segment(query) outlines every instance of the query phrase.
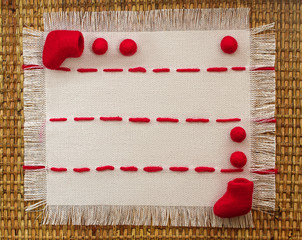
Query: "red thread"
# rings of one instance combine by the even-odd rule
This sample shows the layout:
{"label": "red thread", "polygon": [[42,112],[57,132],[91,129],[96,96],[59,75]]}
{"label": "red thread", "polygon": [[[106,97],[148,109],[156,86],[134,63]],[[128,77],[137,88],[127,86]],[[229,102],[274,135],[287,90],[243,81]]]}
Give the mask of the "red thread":
{"label": "red thread", "polygon": [[138,168],[134,166],[130,166],[128,167],[120,167],[120,170],[125,171],[138,171]]}
{"label": "red thread", "polygon": [[121,53],[125,56],[131,56],[135,54],[137,50],[137,45],[135,41],[131,39],[127,39],[123,40],[120,44],[119,49]]}
{"label": "red thread", "polygon": [[122,117],[100,117],[100,120],[105,121],[122,121]]}
{"label": "red thread", "polygon": [[252,198],[254,185],[253,182],[248,180],[244,178],[236,178],[228,183],[227,191],[215,204],[213,210],[215,215],[222,218],[230,218],[240,216],[246,214],[251,211],[252,205]]}
{"label": "red thread", "polygon": [[156,69],[153,69],[153,72],[157,73],[162,72],[170,72],[170,69],[168,68],[160,68]]}
{"label": "red thread", "polygon": [[43,69],[43,66],[37,65],[32,65],[34,64],[30,65],[24,65],[23,63],[22,68],[22,69],[26,70],[35,69]]}
{"label": "red thread", "polygon": [[63,71],[67,71],[67,72],[71,71],[71,69],[66,67],[60,67],[54,70]]}
{"label": "red thread", "polygon": [[227,68],[225,67],[210,67],[212,68],[207,68],[207,71],[210,72],[222,72],[227,71]]}
{"label": "red thread", "polygon": [[231,69],[235,71],[242,71],[246,70],[246,67],[232,67]]}
{"label": "red thread", "polygon": [[242,120],[239,118],[230,118],[228,119],[216,119],[216,122],[237,122]]}
{"label": "red thread", "polygon": [[157,118],[156,120],[159,122],[179,122],[179,119],[173,118]]}
{"label": "red thread", "polygon": [[73,171],[78,172],[85,172],[90,171],[90,168],[89,168],[83,167],[85,168],[74,168]]}
{"label": "red thread", "polygon": [[168,169],[172,171],[183,172],[187,171],[190,169],[187,167],[171,167]]}
{"label": "red thread", "polygon": [[186,122],[209,122],[209,119],[199,118],[188,118],[187,117]]}
{"label": "red thread", "polygon": [[75,117],[74,120],[77,121],[90,121],[94,120],[94,117]]}
{"label": "red thread", "polygon": [[221,173],[226,173],[239,172],[243,172],[243,169],[241,168],[239,169],[221,169]]}
{"label": "red thread", "polygon": [[59,172],[63,172],[67,171],[67,168],[59,168],[53,167],[49,169],[52,171]]}
{"label": "red thread", "polygon": [[144,167],[143,170],[147,172],[156,172],[161,171],[164,169],[162,167],[158,166],[147,166],[149,167]]}
{"label": "red thread", "polygon": [[102,171],[111,170],[111,171],[115,169],[114,166],[108,165],[107,166],[103,166],[99,167],[96,168],[97,171]]}
{"label": "red thread", "polygon": [[42,59],[43,63],[46,68],[55,70],[59,68],[61,64],[65,61],[66,58],[76,57],[80,57],[82,55],[84,48],[84,38],[81,32],[77,31],[60,30],[52,31],[47,35],[44,46]]}
{"label": "red thread", "polygon": [[252,173],[261,174],[262,175],[273,174],[277,174],[278,173],[278,169],[265,169],[267,170],[252,171]]}
{"label": "red thread", "polygon": [[135,68],[129,68],[128,71],[131,72],[141,72],[145,73],[146,71],[146,69],[142,67],[137,67]]}
{"label": "red thread", "polygon": [[231,54],[235,52],[236,51],[238,47],[238,43],[237,43],[236,39],[230,36],[225,36],[221,41],[220,45],[223,52],[228,53],[226,54]]}
{"label": "red thread", "polygon": [[264,119],[256,120],[256,122],[263,123],[276,123],[276,119],[272,118],[268,119]]}
{"label": "red thread", "polygon": [[245,166],[247,162],[247,158],[245,154],[243,152],[237,151],[235,152],[233,152],[230,157],[230,161],[233,166],[239,168],[241,168]]}
{"label": "red thread", "polygon": [[59,121],[67,121],[67,118],[51,118],[48,120],[54,122]]}
{"label": "red thread", "polygon": [[214,172],[215,170],[215,168],[211,167],[205,167],[199,166],[201,167],[196,167],[195,170],[197,172]]}
{"label": "red thread", "polygon": [[24,165],[23,168],[25,170],[34,170],[43,169],[46,167],[44,166],[28,166]]}
{"label": "red thread", "polygon": [[102,55],[106,53],[108,49],[108,45],[107,41],[103,38],[97,38],[94,42],[92,46],[92,49],[94,53],[98,55]]}
{"label": "red thread", "polygon": [[200,69],[198,68],[180,68],[182,69],[178,69],[175,71],[180,72],[200,72]]}
{"label": "red thread", "polygon": [[240,143],[241,142],[246,138],[246,131],[241,127],[236,127],[232,129],[230,133],[230,136],[233,141],[236,142]]}
{"label": "red thread", "polygon": [[95,68],[81,68],[77,69],[77,71],[82,73],[87,72],[95,72],[99,71]]}
{"label": "red thread", "polygon": [[129,121],[132,122],[147,122],[145,123],[150,122],[150,119],[148,118],[129,118]]}
{"label": "red thread", "polygon": [[104,72],[123,72],[123,69],[119,68],[114,68],[110,69],[103,69]]}
{"label": "red thread", "polygon": [[275,70],[275,67],[260,67],[252,69],[252,71],[266,70]]}

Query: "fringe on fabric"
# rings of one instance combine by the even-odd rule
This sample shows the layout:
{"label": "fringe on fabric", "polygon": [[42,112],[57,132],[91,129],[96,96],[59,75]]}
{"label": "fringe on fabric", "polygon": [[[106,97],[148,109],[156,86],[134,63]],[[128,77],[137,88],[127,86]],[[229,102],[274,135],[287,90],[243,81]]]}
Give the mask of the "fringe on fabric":
{"label": "fringe on fabric", "polygon": [[[251,122],[250,126],[251,130],[251,171],[258,171],[275,168],[275,122],[268,121],[275,118],[275,71],[257,70],[260,67],[273,67],[275,64],[275,34],[267,31],[273,28],[275,24],[269,24],[252,29],[251,28],[250,35],[251,50],[250,55],[251,59],[250,84],[250,96],[251,104],[250,108]],[[253,183],[254,181],[253,208],[256,209],[266,211],[275,211],[275,175],[273,174],[264,175],[252,173]]]}
{"label": "fringe on fabric", "polygon": [[[25,172],[25,200],[41,200],[27,210],[31,210],[44,205],[43,224],[55,224],[114,225],[125,224],[144,225],[199,226],[226,227],[244,228],[253,226],[253,221],[251,213],[240,217],[229,219],[222,219],[215,216],[212,207],[178,207],[136,206],[59,206],[47,205],[46,199],[47,195],[47,180],[46,169],[29,171]],[[198,9],[186,10],[159,10],[144,12],[115,12],[81,13],[76,12],[68,13],[44,13],[45,32],[57,29],[62,29],[86,31],[154,31],[199,30],[211,30],[242,29],[249,30],[249,9]],[[251,128],[252,170],[261,170],[275,167],[275,147],[274,124],[261,122],[257,120],[273,118],[275,109],[275,93],[274,72],[264,71],[250,71],[251,89]],[[46,107],[44,69],[37,69],[33,71],[25,71],[24,95],[25,109],[25,127],[24,131],[25,145],[25,165],[46,165],[45,135],[44,131]],[[251,50],[251,66],[255,68],[265,66],[273,66],[275,46],[273,34],[262,34],[262,32],[271,29],[274,25],[268,25],[250,30]],[[273,209],[275,198],[275,175],[264,175],[252,174],[253,180],[255,184],[254,207],[258,209]],[[25,29],[23,33],[24,63],[42,65],[43,32]]]}

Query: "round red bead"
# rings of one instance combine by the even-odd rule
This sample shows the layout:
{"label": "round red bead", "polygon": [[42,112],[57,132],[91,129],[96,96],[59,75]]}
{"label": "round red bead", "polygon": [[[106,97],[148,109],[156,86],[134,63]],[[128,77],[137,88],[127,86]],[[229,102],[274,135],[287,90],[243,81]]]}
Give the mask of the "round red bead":
{"label": "round red bead", "polygon": [[246,137],[246,131],[241,127],[236,127],[232,129],[230,133],[230,135],[231,139],[235,142],[242,142]]}
{"label": "round red bead", "polygon": [[221,41],[220,45],[223,52],[230,54],[234,53],[237,49],[238,48],[238,44],[235,38],[234,38],[230,36],[225,36]]}
{"label": "round red bead", "polygon": [[106,53],[108,49],[108,45],[107,41],[103,38],[97,38],[94,42],[92,46],[92,49],[94,53],[98,55],[102,55]]}
{"label": "round red bead", "polygon": [[230,159],[231,164],[235,167],[240,168],[244,167],[245,166],[247,162],[247,158],[245,154],[243,152],[237,151],[233,153],[232,152]]}
{"label": "round red bead", "polygon": [[131,56],[135,54],[137,50],[137,45],[134,40],[130,39],[127,39],[123,40],[120,44],[119,49],[121,53],[125,56]]}

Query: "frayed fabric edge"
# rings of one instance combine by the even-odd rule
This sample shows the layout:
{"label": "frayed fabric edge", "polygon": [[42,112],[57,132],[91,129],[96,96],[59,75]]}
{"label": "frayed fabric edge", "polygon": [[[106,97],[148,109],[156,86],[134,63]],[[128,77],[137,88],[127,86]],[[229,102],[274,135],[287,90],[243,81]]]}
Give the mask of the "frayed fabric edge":
{"label": "frayed fabric edge", "polygon": [[[251,68],[255,70],[250,71],[250,97],[251,103],[250,110],[251,122],[250,126],[251,132],[251,142],[250,146],[251,152],[251,172],[264,170],[267,169],[275,169],[275,121],[269,121],[275,119],[275,70],[257,70],[257,68],[266,67],[273,67],[275,64],[275,35],[272,31],[275,24],[269,24],[252,29],[251,28],[250,34],[251,50],[250,54],[251,60]],[[253,205],[253,209],[270,212],[275,211],[275,174],[262,174],[252,173],[252,179],[254,183]]]}

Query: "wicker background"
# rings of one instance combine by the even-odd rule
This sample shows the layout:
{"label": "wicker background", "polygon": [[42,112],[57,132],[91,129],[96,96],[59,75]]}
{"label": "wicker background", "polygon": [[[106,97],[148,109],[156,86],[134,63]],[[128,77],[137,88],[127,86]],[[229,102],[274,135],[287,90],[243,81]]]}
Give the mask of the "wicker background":
{"label": "wicker background", "polygon": [[[302,84],[300,70],[302,61],[300,51],[302,44],[302,30],[301,26],[302,18],[302,4],[297,1],[258,0],[252,1],[235,1],[193,0],[189,1],[167,0],[160,1],[152,0],[89,1],[79,0],[47,0],[43,1],[33,0],[1,0],[0,27],[0,149],[1,153],[0,166],[0,239],[97,239],[101,238],[112,239],[161,238],[180,239],[178,238],[224,239],[302,239],[302,204],[301,183],[302,185],[301,132],[302,119],[301,114],[301,88]],[[251,27],[276,22],[277,55],[276,66],[276,88],[277,92],[276,103],[277,130],[276,134],[277,142],[276,162],[280,173],[276,176],[277,192],[275,216],[259,212],[253,213],[256,229],[226,229],[166,227],[128,226],[40,226],[39,212],[25,213],[26,204],[23,200],[23,126],[24,120],[22,92],[23,85],[22,56],[22,27],[29,26],[43,31],[42,15],[44,11],[90,11],[113,10],[146,10],[162,8],[209,8],[212,7],[251,7]]]}

